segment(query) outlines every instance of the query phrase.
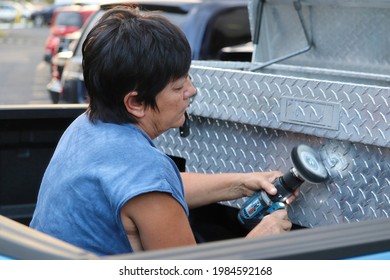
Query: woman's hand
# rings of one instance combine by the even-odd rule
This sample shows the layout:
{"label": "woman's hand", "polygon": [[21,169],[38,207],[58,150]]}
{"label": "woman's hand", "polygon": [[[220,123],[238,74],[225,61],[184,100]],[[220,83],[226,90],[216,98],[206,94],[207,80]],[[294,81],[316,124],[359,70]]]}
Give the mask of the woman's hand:
{"label": "woman's hand", "polygon": [[273,183],[277,178],[283,175],[280,171],[272,171],[270,172],[261,172],[245,173],[241,173],[240,180],[236,182],[236,185],[231,188],[234,198],[240,198],[246,196],[250,197],[256,192],[260,191],[261,189],[272,195],[276,194],[277,191]]}
{"label": "woman's hand", "polygon": [[[277,191],[273,183],[275,179],[283,175],[280,171],[271,171],[269,172],[234,173],[209,174],[189,173],[181,173],[183,181],[186,199],[190,208],[194,208],[212,203],[237,199],[244,197],[249,197],[258,191],[263,190],[272,195],[276,194]],[[291,203],[299,193],[299,189],[297,189],[291,197],[287,200],[287,204]]]}
{"label": "woman's hand", "polygon": [[[283,175],[280,171],[272,171],[270,172],[263,172],[247,173],[243,173],[244,177],[242,180],[242,184],[237,186],[242,190],[236,193],[242,192],[240,197],[246,196],[250,196],[261,189],[262,189],[271,195],[275,195],[277,191],[273,183],[277,178]],[[300,192],[300,188],[297,188],[286,201],[287,204],[291,204],[296,198]]]}
{"label": "woman's hand", "polygon": [[284,209],[278,210],[270,214],[265,216],[258,225],[251,230],[246,237],[248,238],[261,237],[277,234],[290,231],[292,224],[288,219],[287,211]]}

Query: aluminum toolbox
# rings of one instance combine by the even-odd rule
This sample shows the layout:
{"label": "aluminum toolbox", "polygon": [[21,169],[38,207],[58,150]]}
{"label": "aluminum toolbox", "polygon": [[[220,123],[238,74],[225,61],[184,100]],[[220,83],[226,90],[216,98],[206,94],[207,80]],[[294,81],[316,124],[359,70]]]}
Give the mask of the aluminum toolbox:
{"label": "aluminum toolbox", "polygon": [[[297,1],[285,0],[250,0],[248,4],[254,48],[252,62],[194,61],[190,73],[198,91],[188,110],[190,117],[190,135],[182,139],[176,129],[156,138],[156,144],[166,153],[186,158],[188,171],[216,173],[278,170],[285,172],[291,167],[290,152],[295,145],[304,143],[318,150],[332,179],[328,183],[318,184],[304,183],[301,188],[301,195],[288,209],[291,221],[304,227],[315,227],[334,224],[348,223],[386,217],[390,215],[390,97],[389,89],[390,71],[390,1],[368,0],[364,1],[318,0]],[[242,205],[243,199],[220,203],[238,208]]]}

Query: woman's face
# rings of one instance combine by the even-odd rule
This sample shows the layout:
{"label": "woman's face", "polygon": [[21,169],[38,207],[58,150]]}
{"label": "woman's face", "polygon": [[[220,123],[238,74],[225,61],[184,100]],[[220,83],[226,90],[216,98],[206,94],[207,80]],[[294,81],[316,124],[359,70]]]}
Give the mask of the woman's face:
{"label": "woman's face", "polygon": [[153,128],[155,136],[156,137],[170,128],[177,128],[183,125],[185,118],[185,111],[189,105],[190,99],[196,92],[196,90],[191,81],[189,75],[186,76],[171,82],[156,96],[156,103],[159,110],[148,108],[150,118],[149,119]]}

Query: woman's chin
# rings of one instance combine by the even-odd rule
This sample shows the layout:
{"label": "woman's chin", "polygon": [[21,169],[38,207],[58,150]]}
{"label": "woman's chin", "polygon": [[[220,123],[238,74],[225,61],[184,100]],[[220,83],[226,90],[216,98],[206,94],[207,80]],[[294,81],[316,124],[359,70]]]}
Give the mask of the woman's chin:
{"label": "woman's chin", "polygon": [[174,127],[174,128],[178,128],[184,125],[185,121],[185,115],[183,114],[181,118],[177,121],[177,123]]}

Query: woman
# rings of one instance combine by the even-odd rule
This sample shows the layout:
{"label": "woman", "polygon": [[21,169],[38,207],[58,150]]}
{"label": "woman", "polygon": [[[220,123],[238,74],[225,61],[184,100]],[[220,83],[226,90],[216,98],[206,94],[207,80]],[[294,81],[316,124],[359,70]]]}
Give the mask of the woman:
{"label": "woman", "polygon": [[[183,32],[162,16],[141,14],[127,7],[118,7],[107,11],[88,35],[83,45],[83,74],[90,101],[88,110],[74,121],[63,135],[45,173],[40,190],[36,209],[31,223],[31,227],[100,255],[118,254],[196,244],[188,219],[188,209],[224,200],[229,200],[251,195],[262,188],[273,195],[276,191],[271,182],[282,173],[274,172],[212,174],[180,173],[172,160],[154,146],[153,139],[170,129],[180,127],[184,122],[184,116],[190,97],[196,93],[189,77],[191,58],[190,46]],[[292,227],[285,210],[279,210],[268,216],[249,233],[247,237],[262,236],[288,231]]]}

